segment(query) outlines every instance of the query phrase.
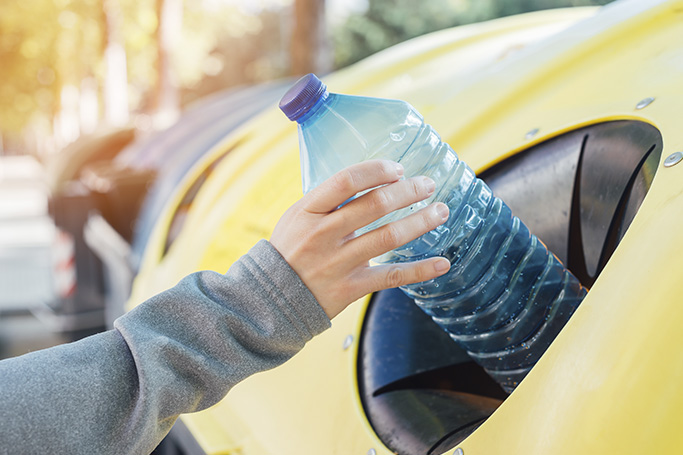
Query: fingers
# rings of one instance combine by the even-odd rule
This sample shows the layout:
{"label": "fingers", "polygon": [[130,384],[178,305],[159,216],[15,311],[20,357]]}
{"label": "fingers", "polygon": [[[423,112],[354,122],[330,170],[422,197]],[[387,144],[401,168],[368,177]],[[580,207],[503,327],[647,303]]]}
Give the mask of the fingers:
{"label": "fingers", "polygon": [[450,262],[445,257],[436,257],[419,261],[370,267],[366,272],[363,278],[366,282],[361,286],[365,286],[369,293],[384,289],[393,288],[410,284],[427,281],[438,277],[446,273],[450,268]]}
{"label": "fingers", "polygon": [[[349,234],[393,211],[426,199],[434,193],[434,183],[429,179],[419,177],[402,180],[404,169],[395,162],[384,160],[373,160],[350,166],[318,186],[287,210],[276,226],[271,237],[271,243],[299,276],[331,319],[351,302],[370,292],[429,280],[444,274],[451,266],[446,258],[431,258],[420,261],[370,267],[369,260],[397,248],[434,229],[448,219],[448,207],[442,203],[435,203],[417,212],[355,238]],[[338,210],[339,206],[359,193],[364,193]]]}
{"label": "fingers", "polygon": [[349,242],[351,254],[369,259],[376,257],[401,246],[434,229],[445,222],[449,215],[448,207],[442,203],[434,203],[418,212],[369,232]]}
{"label": "fingers", "polygon": [[416,177],[403,180],[375,189],[352,201],[332,216],[338,219],[339,229],[347,234],[363,227],[392,212],[428,198],[434,193],[435,187],[434,181],[426,177]]}
{"label": "fingers", "polygon": [[403,176],[403,168],[400,164],[386,160],[371,160],[356,164],[342,170],[315,188],[305,196],[305,209],[313,213],[328,213],[334,210],[344,202],[358,193],[378,186],[396,182]]}

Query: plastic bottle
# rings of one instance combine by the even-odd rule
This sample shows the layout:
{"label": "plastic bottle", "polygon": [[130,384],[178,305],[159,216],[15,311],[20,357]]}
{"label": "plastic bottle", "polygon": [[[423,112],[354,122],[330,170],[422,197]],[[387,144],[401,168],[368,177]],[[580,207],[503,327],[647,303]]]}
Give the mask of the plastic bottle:
{"label": "plastic bottle", "polygon": [[404,291],[508,391],[512,391],[545,351],[586,294],[586,289],[561,263],[492,192],[423,119],[413,107],[403,101],[343,95],[328,92],[326,86],[312,73],[298,81],[281,99],[280,108],[298,127],[304,193],[308,191],[342,168],[368,159],[385,158],[400,162],[404,167],[406,177],[424,175],[436,181],[436,191],[429,199],[388,215],[366,227],[365,231],[374,229],[438,200],[446,203],[450,210],[449,220],[442,226],[375,260],[381,263],[410,261],[438,254],[449,259],[452,265],[449,273],[436,279],[403,287]]}

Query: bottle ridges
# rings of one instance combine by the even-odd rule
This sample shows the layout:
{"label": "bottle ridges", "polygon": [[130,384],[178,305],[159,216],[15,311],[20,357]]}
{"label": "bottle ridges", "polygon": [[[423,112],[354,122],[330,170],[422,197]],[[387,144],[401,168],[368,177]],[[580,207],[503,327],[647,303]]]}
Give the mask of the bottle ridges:
{"label": "bottle ridges", "polygon": [[[433,138],[439,136],[427,125],[428,130],[405,155],[406,169],[434,178],[439,187],[433,199],[446,203],[451,211],[447,224],[382,258],[382,262],[408,261],[435,254],[447,257],[451,263],[451,270],[441,278],[401,288],[430,316],[508,391],[512,391],[545,351],[578,306],[587,292],[579,282],[546,247],[511,211],[503,201],[493,195],[490,189],[455,153],[447,144]],[[418,156],[428,156],[428,160],[419,160]]]}
{"label": "bottle ridges", "polygon": [[302,159],[303,186],[306,191],[349,164],[375,158],[389,159],[403,164],[406,176],[426,175],[436,182],[436,191],[429,199],[389,214],[355,232],[360,235],[408,215],[436,201],[444,202],[450,209],[450,219],[443,225],[407,244],[375,259],[379,263],[404,262],[440,255],[449,259],[452,265],[447,274],[434,280],[401,288],[428,314],[508,391],[513,389],[545,351],[587,293],[579,282],[547,249],[490,189],[455,153],[424,120],[421,114],[405,101],[343,95],[330,93],[315,100],[325,109],[312,108],[303,116],[297,118]]}

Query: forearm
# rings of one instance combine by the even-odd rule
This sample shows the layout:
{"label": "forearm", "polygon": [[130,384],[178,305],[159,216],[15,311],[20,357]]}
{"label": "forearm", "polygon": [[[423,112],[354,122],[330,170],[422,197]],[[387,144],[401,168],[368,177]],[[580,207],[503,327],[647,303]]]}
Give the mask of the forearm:
{"label": "forearm", "polygon": [[221,399],[231,387],[249,375],[281,364],[301,349],[307,340],[329,326],[329,321],[311,294],[287,264],[269,244],[262,242],[223,275],[207,272],[190,275],[175,287],[151,299],[118,320],[114,330],[84,340],[0,363],[0,407],[0,438],[3,442],[2,450],[16,450],[18,444],[29,452],[48,449],[54,453],[149,453],[171,427],[178,414],[206,408]]}

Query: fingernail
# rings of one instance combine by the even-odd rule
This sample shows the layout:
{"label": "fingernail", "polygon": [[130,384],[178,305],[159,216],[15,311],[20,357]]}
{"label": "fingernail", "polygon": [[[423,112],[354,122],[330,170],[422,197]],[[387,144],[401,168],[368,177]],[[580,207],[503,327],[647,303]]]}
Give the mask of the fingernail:
{"label": "fingernail", "polygon": [[445,258],[434,262],[434,268],[437,273],[442,273],[450,269],[450,262],[446,259]]}
{"label": "fingernail", "polygon": [[437,213],[441,218],[443,220],[447,220],[449,216],[449,210],[446,204],[441,203],[437,203],[439,204],[436,204],[436,209]]}
{"label": "fingernail", "polygon": [[396,164],[396,171],[399,177],[403,176],[404,174],[404,168],[401,164],[397,163]]}
{"label": "fingernail", "polygon": [[423,177],[423,182],[428,193],[430,196],[435,190],[435,182],[431,179],[427,177]]}

